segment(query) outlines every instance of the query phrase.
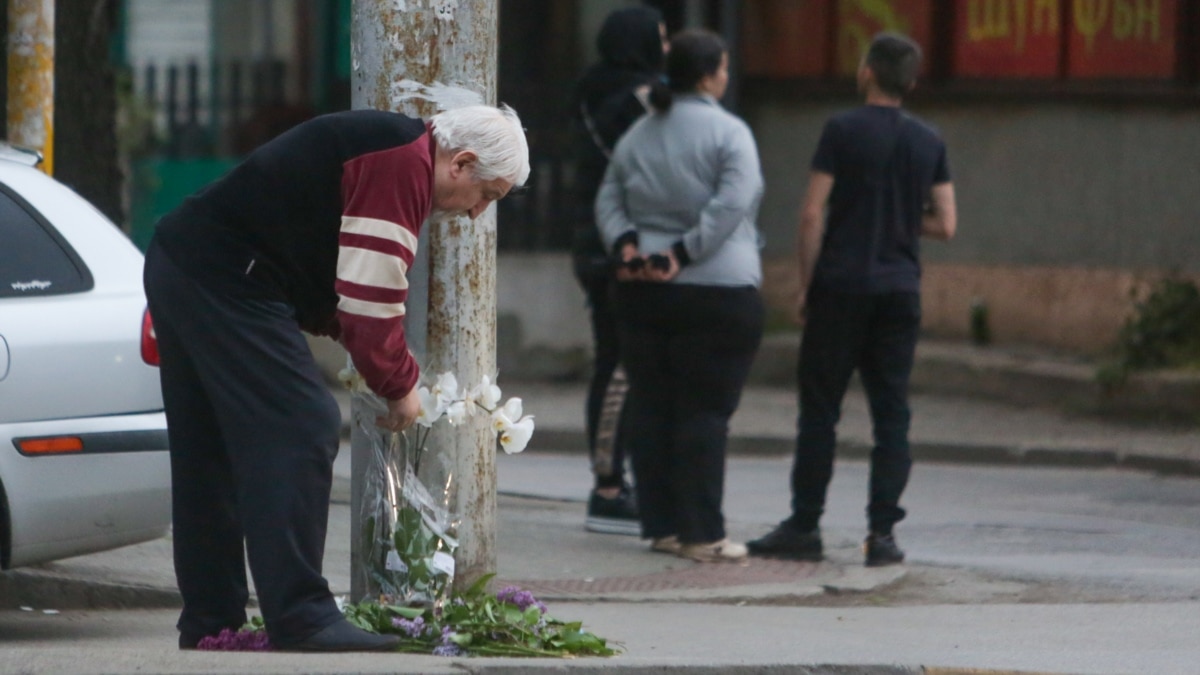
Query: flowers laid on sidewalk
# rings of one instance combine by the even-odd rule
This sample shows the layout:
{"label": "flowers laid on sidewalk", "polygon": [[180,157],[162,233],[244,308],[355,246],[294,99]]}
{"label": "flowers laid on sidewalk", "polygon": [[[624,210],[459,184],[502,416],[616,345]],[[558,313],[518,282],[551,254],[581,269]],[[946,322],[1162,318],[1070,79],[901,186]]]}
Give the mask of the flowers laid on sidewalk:
{"label": "flowers laid on sidewalk", "polygon": [[[355,604],[339,602],[346,619],[367,631],[398,635],[403,639],[397,651],[455,657],[474,656],[556,657],[581,656],[611,656],[618,652],[604,639],[583,630],[580,622],[564,622],[549,616],[547,607],[526,590],[509,585],[492,595],[485,590],[493,575],[486,575],[461,594],[453,594],[450,602],[440,608],[401,607],[368,601]],[[224,630],[217,636],[204,638],[197,647],[202,650],[237,651],[267,651],[272,649],[260,617],[255,617],[238,631]]]}
{"label": "flowers laid on sidewalk", "polygon": [[197,650],[216,651],[269,651],[273,649],[268,637],[261,617],[256,617],[251,618],[246,624],[236,631],[227,628],[222,630],[217,636],[205,636],[197,644]]}
{"label": "flowers laid on sidewalk", "polygon": [[514,656],[523,657],[610,656],[616,653],[606,640],[583,630],[580,622],[564,622],[550,616],[545,605],[535,599],[530,592],[509,585],[493,595],[484,590],[493,577],[487,574],[464,592],[453,594],[450,601],[440,608],[410,608],[367,602],[344,606],[344,613],[349,621],[366,630],[402,636],[400,651],[448,656]]}
{"label": "flowers laid on sidewalk", "polygon": [[[362,506],[362,531],[358,544],[360,570],[369,590],[361,602],[338,602],[348,620],[368,631],[401,635],[400,651],[449,656],[608,656],[617,653],[604,639],[583,630],[580,623],[556,620],[530,592],[509,586],[492,595],[486,588],[494,575],[485,575],[464,591],[453,589],[457,520],[450,511],[453,474],[433,475],[447,466],[421,469],[425,446],[434,425],[444,418],[453,427],[483,414],[501,449],[510,455],[524,451],[534,431],[533,417],[524,413],[521,399],[514,397],[501,404],[502,390],[487,375],[473,388],[461,389],[453,373],[441,373],[431,386],[419,386],[420,413],[413,428],[400,434],[384,433],[373,423],[382,403],[351,368],[339,375],[352,393],[357,411],[355,422],[372,444]],[[236,650],[270,649],[261,619],[257,618],[238,631],[227,631],[200,644],[201,649]]]}

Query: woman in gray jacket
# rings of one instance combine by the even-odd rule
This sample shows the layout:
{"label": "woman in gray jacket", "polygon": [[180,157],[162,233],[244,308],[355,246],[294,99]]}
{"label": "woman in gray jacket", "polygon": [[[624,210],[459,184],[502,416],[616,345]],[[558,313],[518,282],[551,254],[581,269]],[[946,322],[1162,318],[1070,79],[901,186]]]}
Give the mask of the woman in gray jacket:
{"label": "woman in gray jacket", "polygon": [[726,538],[722,506],[727,428],[761,339],[764,311],[758,288],[761,282],[760,239],[754,222],[764,186],[754,139],[747,125],[718,105],[728,83],[728,54],[719,36],[707,30],[686,30],[672,39],[666,67],[668,83],[655,85],[650,98],[655,112],[640,119],[619,141],[596,199],[596,219],[602,238],[620,264],[616,304],[624,364],[630,381],[626,434],[636,476],[643,537],[653,539],[652,549],[702,561],[741,560],[747,548]]}

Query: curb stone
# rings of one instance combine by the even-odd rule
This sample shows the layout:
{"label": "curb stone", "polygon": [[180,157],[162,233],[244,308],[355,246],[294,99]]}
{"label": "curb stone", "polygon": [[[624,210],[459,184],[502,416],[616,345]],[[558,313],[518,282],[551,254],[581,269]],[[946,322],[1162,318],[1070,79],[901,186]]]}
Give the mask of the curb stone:
{"label": "curb stone", "polygon": [[[570,673],[574,675],[610,675],[615,672],[624,675],[669,675],[679,673],[706,675],[926,675],[931,672],[921,667],[908,667],[904,665],[839,665],[833,664],[805,665],[636,665],[629,667],[622,665],[545,664],[500,665],[480,664],[477,669],[474,663],[458,661],[458,665],[467,673],[475,673],[491,675],[522,675],[535,671],[539,673]],[[957,675],[955,670],[938,671],[937,675]]]}
{"label": "curb stone", "polygon": [[11,607],[29,607],[38,612],[49,610],[110,609],[149,609],[182,608],[182,599],[177,589],[173,589],[106,582],[92,578],[80,579],[26,569],[18,569],[0,573],[0,606]]}

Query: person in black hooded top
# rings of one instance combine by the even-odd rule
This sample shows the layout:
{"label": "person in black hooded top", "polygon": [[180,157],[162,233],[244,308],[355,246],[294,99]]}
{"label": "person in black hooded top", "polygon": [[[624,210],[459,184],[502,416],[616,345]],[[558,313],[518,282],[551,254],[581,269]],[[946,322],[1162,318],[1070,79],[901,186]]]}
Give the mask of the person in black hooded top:
{"label": "person in black hooded top", "polygon": [[591,312],[594,354],[593,371],[586,406],[587,430],[595,487],[589,498],[586,526],[590,531],[638,535],[640,530],[635,500],[625,478],[624,453],[618,434],[626,384],[618,363],[619,345],[610,292],[614,279],[613,263],[598,234],[593,213],[594,200],[616,143],[629,126],[647,111],[647,99],[651,83],[660,79],[667,47],[665,25],[660,11],[647,7],[631,7],[614,11],[608,15],[596,39],[601,61],[588,68],[579,81],[572,102],[572,150],[576,165],[572,220],[575,229],[572,249],[575,275],[585,293]]}

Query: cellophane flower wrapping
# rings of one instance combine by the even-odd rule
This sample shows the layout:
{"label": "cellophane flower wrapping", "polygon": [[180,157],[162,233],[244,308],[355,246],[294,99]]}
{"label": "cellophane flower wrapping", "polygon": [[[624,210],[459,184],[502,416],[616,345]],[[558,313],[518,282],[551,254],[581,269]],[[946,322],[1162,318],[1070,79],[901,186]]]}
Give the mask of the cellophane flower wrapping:
{"label": "cellophane flower wrapping", "polygon": [[351,386],[353,409],[362,412],[355,420],[359,432],[370,441],[370,457],[365,478],[361,504],[360,575],[365,581],[364,597],[353,599],[394,606],[440,608],[449,596],[454,578],[457,519],[451,511],[453,476],[449,466],[435,453],[426,453],[423,446],[429,429],[415,426],[401,433],[391,433],[376,427],[375,418],[387,408],[380,398],[371,393]]}

